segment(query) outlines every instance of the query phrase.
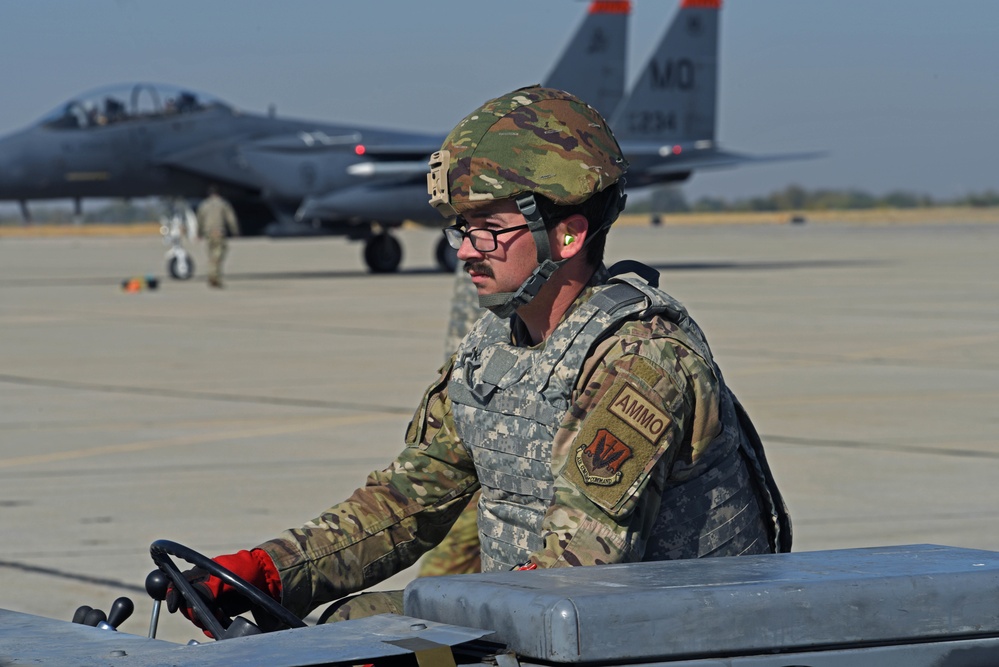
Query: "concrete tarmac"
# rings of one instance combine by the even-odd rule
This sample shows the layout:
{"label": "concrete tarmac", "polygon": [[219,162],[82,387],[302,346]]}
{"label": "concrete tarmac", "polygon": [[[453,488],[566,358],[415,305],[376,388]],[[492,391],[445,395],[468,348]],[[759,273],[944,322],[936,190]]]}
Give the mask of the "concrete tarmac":
{"label": "concrete tarmac", "polygon": [[[441,362],[452,277],[433,271],[434,231],[405,231],[402,237],[407,256],[399,275],[367,275],[358,246],[338,239],[241,239],[231,244],[225,290],[208,290],[202,269],[193,281],[164,280],[163,246],[157,237],[0,239],[0,558],[0,607],[68,620],[78,605],[106,608],[123,593],[136,600],[138,611],[123,629],[144,635],[150,606],[141,592],[153,539],[170,538],[210,555],[253,546],[284,528],[301,524],[348,494],[400,450],[405,426]],[[924,542],[999,550],[999,271],[999,225],[938,222],[918,225],[836,224],[644,227],[626,226],[611,232],[608,259],[639,258],[662,272],[662,286],[684,303],[706,332],[727,379],[755,421],[794,518],[796,551]],[[161,621],[161,637],[185,641],[198,633],[172,616]],[[125,294],[121,281],[150,273],[161,278],[158,289]],[[401,587],[412,576],[405,572],[382,586]],[[195,260],[204,269],[204,249],[195,249]]]}

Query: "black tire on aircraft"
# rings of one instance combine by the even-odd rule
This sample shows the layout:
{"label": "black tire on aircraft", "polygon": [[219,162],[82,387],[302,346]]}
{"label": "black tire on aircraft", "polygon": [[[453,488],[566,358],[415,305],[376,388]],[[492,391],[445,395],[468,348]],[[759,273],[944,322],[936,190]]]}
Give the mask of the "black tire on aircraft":
{"label": "black tire on aircraft", "polygon": [[188,280],[193,277],[195,270],[193,259],[189,256],[184,263],[179,261],[179,258],[174,256],[169,259],[168,264],[168,269],[169,273],[174,279],[181,280]]}
{"label": "black tire on aircraft", "polygon": [[442,237],[438,242],[436,249],[436,259],[441,270],[448,273],[454,273],[457,267],[458,261],[456,249],[452,248],[445,238]]}
{"label": "black tire on aircraft", "polygon": [[401,263],[403,254],[402,247],[399,241],[391,235],[383,232],[371,237],[367,242],[364,249],[364,260],[372,273],[392,273],[396,271]]}

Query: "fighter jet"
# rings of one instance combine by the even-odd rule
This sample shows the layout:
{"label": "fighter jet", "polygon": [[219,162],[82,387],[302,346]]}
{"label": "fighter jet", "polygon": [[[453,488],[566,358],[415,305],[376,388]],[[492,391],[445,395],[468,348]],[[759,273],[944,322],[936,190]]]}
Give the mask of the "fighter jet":
{"label": "fighter jet", "polygon": [[[286,119],[242,112],[210,96],[175,87],[147,84],[132,84],[95,91],[66,102],[27,129],[0,139],[0,200],[19,200],[26,218],[30,199],[73,198],[77,203],[88,197],[176,197],[197,200],[214,183],[234,205],[244,233],[273,236],[334,235],[365,241],[364,259],[371,272],[394,272],[402,262],[402,247],[391,231],[406,220],[441,227],[439,215],[427,204],[426,179],[429,155],[441,145],[444,135]],[[610,120],[631,166],[626,178],[631,187],[683,181],[696,169],[733,166],[747,161],[809,157],[814,154],[751,157],[721,150],[715,142],[720,0],[685,0],[629,93],[625,95],[625,45],[630,2],[626,0],[592,0],[582,22],[544,83],[567,90],[592,103]],[[455,255],[442,238],[435,255],[443,270],[454,270]]]}
{"label": "fighter jet", "polygon": [[[429,156],[440,147],[445,135],[289,119],[243,112],[210,95],[170,85],[131,83],[94,90],[63,103],[31,127],[0,139],[0,200],[19,200],[24,218],[30,219],[28,200],[73,198],[79,215],[83,198],[133,198],[154,196],[198,200],[213,183],[238,211],[242,233],[274,236],[337,235],[365,242],[364,259],[372,272],[393,272],[402,260],[402,246],[390,232],[407,220],[437,227],[444,226],[439,214],[427,204],[426,177]],[[609,114],[623,95],[627,20],[630,3],[624,0],[593,1],[548,79],[549,85],[571,88]],[[454,269],[454,253],[442,238],[436,256],[445,270]]]}
{"label": "fighter jet", "polygon": [[[213,183],[235,206],[243,233],[277,236],[332,234],[367,240],[365,255],[372,271],[393,271],[398,265],[402,251],[387,232],[403,219],[386,219],[380,211],[353,211],[325,221],[296,220],[295,212],[305,198],[331,192],[355,193],[358,188],[405,186],[406,182],[376,174],[355,173],[353,166],[381,163],[389,170],[398,162],[419,160],[440,145],[441,137],[402,131],[331,124],[245,113],[209,95],[171,86],[138,83],[100,89],[65,102],[31,127],[0,140],[0,199],[20,200],[24,217],[29,217],[26,200],[63,198],[81,199],[95,197],[167,197],[199,200]],[[425,202],[411,211],[416,219],[437,223]]]}

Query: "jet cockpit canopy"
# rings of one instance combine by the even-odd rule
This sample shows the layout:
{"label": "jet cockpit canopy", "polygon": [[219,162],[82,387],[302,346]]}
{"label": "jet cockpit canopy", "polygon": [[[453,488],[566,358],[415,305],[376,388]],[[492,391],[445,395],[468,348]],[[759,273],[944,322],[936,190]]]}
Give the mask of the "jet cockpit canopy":
{"label": "jet cockpit canopy", "polygon": [[130,83],[104,87],[90,91],[64,103],[44,116],[38,123],[43,126],[55,129],[76,129],[102,127],[140,118],[147,119],[200,112],[209,108],[225,109],[234,112],[231,106],[210,95],[170,85],[145,83]]}

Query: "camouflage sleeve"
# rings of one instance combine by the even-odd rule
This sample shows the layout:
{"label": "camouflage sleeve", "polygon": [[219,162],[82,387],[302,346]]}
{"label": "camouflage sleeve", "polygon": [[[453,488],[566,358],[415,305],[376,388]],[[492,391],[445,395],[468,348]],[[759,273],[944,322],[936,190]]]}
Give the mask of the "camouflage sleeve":
{"label": "camouflage sleeve", "polygon": [[428,390],[407,431],[405,449],[387,469],[370,473],[363,487],[356,490],[347,500],[332,507],[300,528],[287,530],[278,537],[259,546],[270,555],[281,575],[284,605],[302,617],[319,605],[368,587],[415,563],[419,557],[442,539],[478,487],[473,464],[464,447],[457,438],[446,388],[449,370]]}
{"label": "camouflage sleeve", "polygon": [[713,383],[696,368],[698,362],[685,346],[663,335],[670,325],[659,321],[626,324],[618,334],[603,342],[588,359],[574,393],[573,403],[557,432],[553,452],[553,469],[556,475],[555,495],[543,523],[544,548],[531,558],[540,568],[640,561],[660,509],[661,495],[671,466],[680,452],[689,448],[691,434],[698,430],[695,425],[699,377],[709,386]]}
{"label": "camouflage sleeve", "polygon": [[473,573],[481,572],[481,547],[478,531],[478,500],[481,490],[474,494],[468,504],[443,540],[423,556],[420,562],[417,577]]}

